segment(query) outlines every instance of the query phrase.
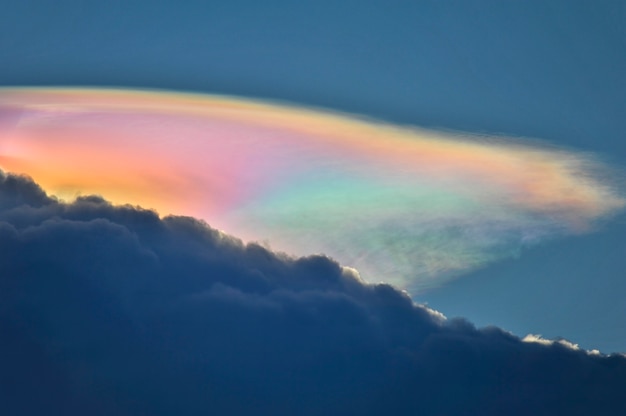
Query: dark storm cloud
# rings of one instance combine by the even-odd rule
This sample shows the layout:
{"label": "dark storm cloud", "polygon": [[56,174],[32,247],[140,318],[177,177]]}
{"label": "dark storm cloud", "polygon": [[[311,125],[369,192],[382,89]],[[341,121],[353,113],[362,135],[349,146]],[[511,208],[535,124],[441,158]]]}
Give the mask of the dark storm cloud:
{"label": "dark storm cloud", "polygon": [[114,207],[98,197],[84,197],[71,204],[55,201],[27,178],[0,175],[0,400],[3,415],[98,415],[130,415],[265,414],[269,415],[444,414],[449,415],[534,414],[624,414],[626,406],[622,396],[626,375],[626,360],[621,356],[599,356],[575,349],[565,343],[525,342],[497,328],[477,329],[464,320],[447,320],[428,308],[414,304],[408,296],[388,285],[365,285],[353,274],[326,257],[291,258],[255,244],[246,244],[185,216],[159,219],[155,213],[132,207]]}

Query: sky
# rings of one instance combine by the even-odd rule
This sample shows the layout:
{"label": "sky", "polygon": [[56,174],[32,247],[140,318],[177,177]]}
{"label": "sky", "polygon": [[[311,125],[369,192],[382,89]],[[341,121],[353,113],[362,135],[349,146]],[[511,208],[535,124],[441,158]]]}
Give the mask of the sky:
{"label": "sky", "polygon": [[[384,281],[407,293],[431,314],[463,318],[444,325],[432,317],[411,318],[422,335],[441,325],[457,337],[460,325],[496,326],[520,338],[534,334],[606,353],[626,351],[624,280],[626,261],[626,223],[622,210],[626,161],[626,122],[620,111],[626,105],[626,38],[624,2],[540,1],[295,2],[276,1],[188,2],[184,8],[167,1],[75,2],[22,1],[2,6],[0,25],[0,167],[28,174],[48,192],[66,197],[82,192],[78,184],[91,181],[92,191],[116,203],[128,202],[177,214],[193,215],[239,238],[259,240],[259,249],[290,270],[289,261],[270,250],[282,250],[301,255],[322,253],[360,271],[357,286]],[[19,234],[16,258],[79,230],[93,243],[103,281],[75,288],[86,301],[30,326],[27,317],[47,316],[53,295],[72,296],[51,285],[49,301],[31,285],[17,285],[3,322],[5,331],[15,331],[13,352],[28,344],[35,358],[20,361],[32,371],[47,367],[39,393],[60,380],[84,380],[78,369],[93,357],[79,348],[68,317],[85,306],[90,293],[114,294],[115,306],[102,307],[123,321],[106,322],[95,309],[91,324],[116,337],[128,332],[136,355],[152,340],[151,354],[168,356],[157,380],[183,376],[189,368],[175,364],[200,356],[202,318],[179,324],[195,307],[223,310],[255,329],[245,305],[297,309],[307,302],[287,299],[294,290],[290,285],[278,300],[232,269],[234,258],[260,255],[244,251],[216,266],[189,254],[190,263],[233,277],[193,294],[206,302],[161,312],[153,305],[163,287],[142,281],[151,273],[149,257],[164,258],[183,236],[167,237],[158,250],[146,242],[156,222],[141,223],[139,214],[93,214],[99,200],[57,206],[40,195],[19,209],[4,201],[2,217],[10,229],[3,245]],[[315,376],[338,383],[371,353],[382,360],[363,370],[366,387],[401,406],[414,386],[425,387],[409,370],[402,375],[407,387],[392,394],[372,381],[383,367],[392,375],[406,358],[374,353],[370,322],[351,338],[325,324],[318,328],[337,342],[311,346],[311,360],[333,353],[345,367],[335,373],[301,368],[304,387],[293,403],[314,403]],[[58,397],[82,397],[76,409],[91,409],[97,401],[118,412],[137,413],[145,396],[169,387],[163,380],[144,390],[128,388],[151,358],[139,363],[115,391],[114,374],[103,375],[104,358],[93,366],[94,383],[80,392],[67,381]],[[226,396],[256,392],[259,406],[268,406],[258,385],[243,383],[242,368],[226,360],[223,368],[192,376],[209,382]],[[32,278],[80,276],[85,265],[59,248],[68,262],[40,263],[51,267],[49,275],[33,266]],[[380,301],[344,288],[329,290],[369,316],[391,313],[372,307]],[[148,296],[115,281],[107,263],[114,258],[138,274]],[[326,260],[319,260],[308,273],[250,266],[272,281],[283,272],[303,281],[325,273]],[[491,361],[472,361],[449,344],[441,350],[485,378]],[[276,374],[274,394],[288,394],[289,364],[306,359],[290,355]],[[505,332],[469,329],[463,333],[490,351],[501,351],[490,343]],[[229,138],[227,150],[219,140],[196,145],[207,125]],[[524,355],[544,342],[499,340]],[[421,335],[413,341],[389,337],[389,345],[410,350],[427,341]],[[82,102],[64,95],[45,107],[51,93],[82,87]],[[292,322],[288,328],[295,333],[293,348],[315,336]],[[323,303],[319,310],[347,317],[352,316],[345,305]],[[112,242],[126,240],[126,229],[138,235],[127,255]],[[194,270],[178,258],[162,276]],[[200,150],[210,149],[214,171],[203,171]],[[172,291],[194,292],[199,278],[191,277]],[[121,363],[124,344],[120,340],[106,359]],[[525,403],[498,395],[489,411],[496,413],[503,403]],[[216,322],[204,322],[227,340],[234,335]],[[179,356],[173,353],[191,333],[195,342]],[[10,264],[5,257],[5,270],[15,273],[30,262]],[[116,88],[119,94],[103,109],[108,96],[101,88]],[[243,351],[258,376],[265,368],[252,363],[256,353]],[[359,351],[352,362],[337,352],[342,348]],[[210,102],[213,108],[232,107],[230,112],[203,114]],[[545,351],[578,351],[564,342]],[[207,188],[221,198],[213,205],[205,201]],[[234,411],[235,401],[224,400],[213,405]],[[189,390],[189,413],[200,393]],[[278,329],[268,334],[278,342],[285,335]],[[393,211],[380,206],[380,201],[394,200]],[[146,146],[156,135],[165,146]],[[231,169],[233,157],[248,169]],[[425,410],[441,411],[444,400]],[[623,380],[617,372],[602,380]],[[25,310],[16,299],[30,299]],[[139,325],[126,327],[121,316]],[[83,165],[65,164],[65,160],[81,160]],[[404,328],[395,317],[389,325]],[[261,153],[265,162],[251,163]]]}

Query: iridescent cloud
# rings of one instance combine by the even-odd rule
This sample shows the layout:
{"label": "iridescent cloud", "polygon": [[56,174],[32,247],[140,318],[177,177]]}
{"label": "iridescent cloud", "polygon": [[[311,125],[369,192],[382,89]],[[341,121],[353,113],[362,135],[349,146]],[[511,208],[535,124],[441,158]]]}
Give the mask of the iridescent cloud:
{"label": "iridescent cloud", "polygon": [[267,241],[274,248],[297,254],[324,253],[358,269],[367,281],[385,280],[411,289],[432,286],[450,276],[517,253],[522,246],[555,236],[588,231],[599,221],[623,209],[624,200],[608,168],[590,155],[521,141],[465,136],[394,126],[339,114],[218,96],[115,90],[75,89],[0,89],[0,165],[4,170],[28,174],[52,193],[68,200],[79,194],[97,193],[116,203],[130,203],[156,209],[161,214],[175,213],[201,217],[214,226],[245,239]]}

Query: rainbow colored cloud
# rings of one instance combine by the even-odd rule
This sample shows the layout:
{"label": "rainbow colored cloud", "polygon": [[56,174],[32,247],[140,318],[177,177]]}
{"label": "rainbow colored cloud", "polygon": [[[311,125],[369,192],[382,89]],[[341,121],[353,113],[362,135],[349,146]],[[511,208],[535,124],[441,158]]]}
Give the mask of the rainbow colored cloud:
{"label": "rainbow colored cloud", "polygon": [[79,194],[97,193],[116,203],[131,203],[169,213],[191,215],[205,219],[211,225],[248,240],[267,241],[274,248],[297,254],[324,253],[358,269],[367,281],[385,280],[412,289],[435,285],[453,275],[517,253],[524,246],[552,237],[591,230],[598,222],[622,210],[625,202],[614,172],[591,155],[519,141],[459,135],[392,126],[340,114],[216,96],[117,90],[73,89],[0,89],[0,168],[29,175],[58,197],[70,199]]}

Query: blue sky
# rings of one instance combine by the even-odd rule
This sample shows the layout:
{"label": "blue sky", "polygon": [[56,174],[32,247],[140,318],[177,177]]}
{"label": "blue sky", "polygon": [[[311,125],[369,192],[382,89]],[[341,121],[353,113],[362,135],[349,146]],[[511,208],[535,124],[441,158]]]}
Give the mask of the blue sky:
{"label": "blue sky", "polygon": [[[0,84],[5,86],[26,85],[84,85],[161,88],[275,99],[355,113],[398,123],[440,129],[536,138],[561,146],[592,152],[619,168],[626,169],[626,119],[622,114],[626,104],[626,5],[619,1],[511,1],[397,1],[393,2],[349,1],[282,2],[278,1],[185,2],[184,7],[165,1],[106,2],[22,1],[4,5],[0,18]],[[499,263],[453,281],[440,289],[414,296],[450,316],[464,316],[480,325],[496,324],[519,335],[537,333],[550,337],[564,337],[584,346],[608,352],[626,350],[624,283],[626,260],[626,223],[618,218],[598,233],[555,241],[522,253],[519,258]]]}

